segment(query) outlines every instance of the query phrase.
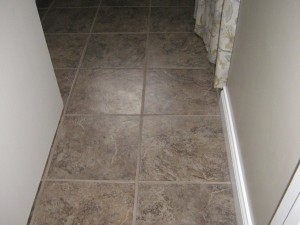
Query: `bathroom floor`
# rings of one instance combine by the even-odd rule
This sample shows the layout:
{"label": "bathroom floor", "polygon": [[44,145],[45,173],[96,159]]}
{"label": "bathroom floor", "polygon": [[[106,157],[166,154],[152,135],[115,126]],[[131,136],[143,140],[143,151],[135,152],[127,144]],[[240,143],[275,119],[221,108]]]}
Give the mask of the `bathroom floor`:
{"label": "bathroom floor", "polygon": [[193,16],[194,0],[57,0],[53,2],[49,0],[38,5],[43,28],[65,107],[63,114],[41,183],[29,225],[40,225],[76,224],[85,225],[229,225],[236,224],[234,205],[219,111],[217,94],[213,86],[213,66],[207,61],[205,48],[201,40],[193,32]]}

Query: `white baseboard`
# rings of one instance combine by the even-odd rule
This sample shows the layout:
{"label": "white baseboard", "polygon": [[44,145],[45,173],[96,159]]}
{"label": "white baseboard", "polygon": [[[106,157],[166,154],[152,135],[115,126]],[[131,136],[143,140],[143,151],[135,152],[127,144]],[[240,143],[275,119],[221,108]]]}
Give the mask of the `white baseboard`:
{"label": "white baseboard", "polygon": [[234,124],[234,120],[227,88],[225,87],[221,93],[220,102],[221,115],[223,127],[223,129],[226,145],[229,167],[232,182],[234,199],[235,199],[235,203],[237,218],[237,223],[240,225],[253,225],[250,207],[247,194],[242,163],[240,156],[240,151],[237,137]]}

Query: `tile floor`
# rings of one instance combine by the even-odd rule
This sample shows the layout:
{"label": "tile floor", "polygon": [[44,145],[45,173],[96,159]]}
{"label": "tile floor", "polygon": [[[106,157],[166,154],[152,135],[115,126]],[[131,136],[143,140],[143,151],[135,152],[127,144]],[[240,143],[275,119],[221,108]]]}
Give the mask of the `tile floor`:
{"label": "tile floor", "polygon": [[213,66],[207,62],[204,44],[193,32],[193,0],[49,0],[38,3],[39,11],[51,57],[65,106],[63,114],[42,180],[29,225],[56,225],[60,224],[97,225],[236,225],[234,205],[218,106],[216,91],[212,88],[213,76]]}

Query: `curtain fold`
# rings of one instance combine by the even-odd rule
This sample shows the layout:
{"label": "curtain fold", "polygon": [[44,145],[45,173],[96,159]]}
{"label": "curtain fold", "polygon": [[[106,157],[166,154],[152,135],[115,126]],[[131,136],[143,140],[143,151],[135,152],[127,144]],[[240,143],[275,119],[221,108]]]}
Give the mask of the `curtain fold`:
{"label": "curtain fold", "polygon": [[216,64],[215,75],[215,80],[214,84],[215,88],[221,88],[225,86],[228,77],[228,73],[233,45],[240,2],[239,0],[195,0],[195,11],[194,16],[196,20],[195,33],[199,35],[203,40],[205,44],[208,54],[208,58],[210,62]]}

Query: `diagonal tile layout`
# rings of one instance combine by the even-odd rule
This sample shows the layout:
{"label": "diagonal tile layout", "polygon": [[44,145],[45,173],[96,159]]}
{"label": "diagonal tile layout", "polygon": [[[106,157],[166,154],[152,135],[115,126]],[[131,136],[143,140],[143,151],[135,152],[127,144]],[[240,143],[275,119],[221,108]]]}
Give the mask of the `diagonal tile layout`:
{"label": "diagonal tile layout", "polygon": [[236,225],[235,212],[224,141],[219,113],[217,92],[212,88],[214,66],[208,62],[203,41],[193,33],[193,0],[49,0],[38,3],[48,46],[65,107],[36,200],[29,225],[81,224],[86,225]]}

